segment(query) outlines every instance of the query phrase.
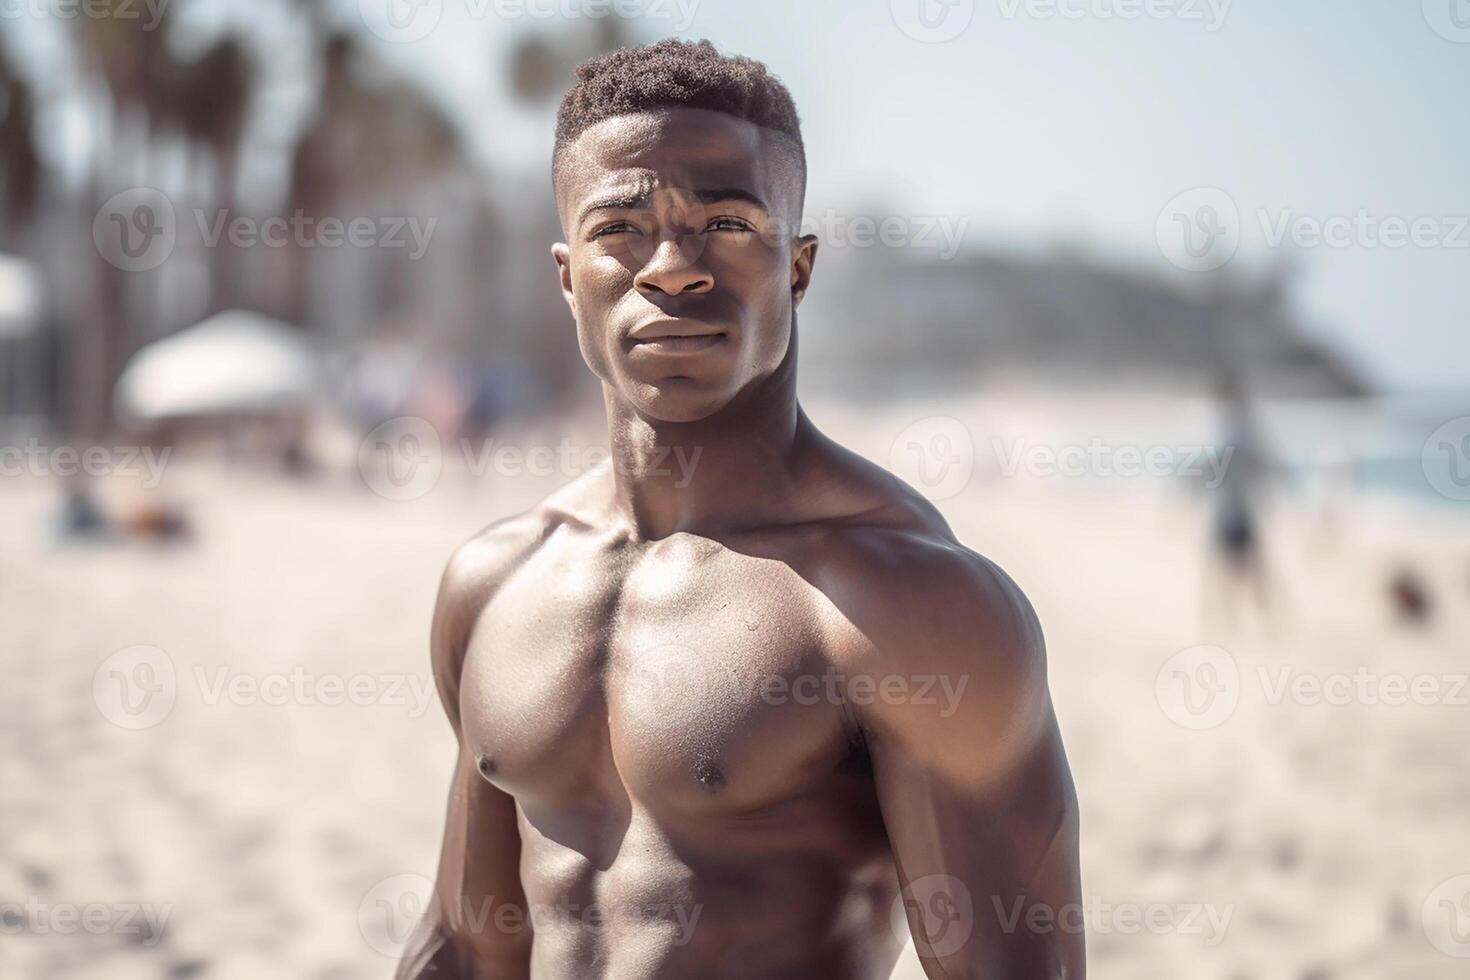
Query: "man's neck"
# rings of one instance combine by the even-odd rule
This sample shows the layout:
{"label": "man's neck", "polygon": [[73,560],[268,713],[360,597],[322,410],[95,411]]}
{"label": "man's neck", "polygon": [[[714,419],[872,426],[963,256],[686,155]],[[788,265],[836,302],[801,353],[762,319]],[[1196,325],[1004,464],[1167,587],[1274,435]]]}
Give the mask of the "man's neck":
{"label": "man's neck", "polygon": [[796,400],[794,372],[784,363],[775,373],[750,385],[726,406],[705,419],[684,423],[662,422],[639,414],[609,387],[604,386],[611,449],[614,505],[641,540],[659,539],[680,531],[711,535],[761,525],[777,515],[791,512],[795,488],[793,463],[798,445],[810,427]]}

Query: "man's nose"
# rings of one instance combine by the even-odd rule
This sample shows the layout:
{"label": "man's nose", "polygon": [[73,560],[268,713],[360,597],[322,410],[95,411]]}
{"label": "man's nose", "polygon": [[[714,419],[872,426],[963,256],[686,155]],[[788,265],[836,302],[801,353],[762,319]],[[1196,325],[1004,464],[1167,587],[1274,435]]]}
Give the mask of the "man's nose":
{"label": "man's nose", "polygon": [[644,294],[656,292],[671,295],[709,292],[713,287],[713,276],[700,260],[703,242],[699,235],[670,235],[658,241],[652,254],[635,277],[635,287]]}

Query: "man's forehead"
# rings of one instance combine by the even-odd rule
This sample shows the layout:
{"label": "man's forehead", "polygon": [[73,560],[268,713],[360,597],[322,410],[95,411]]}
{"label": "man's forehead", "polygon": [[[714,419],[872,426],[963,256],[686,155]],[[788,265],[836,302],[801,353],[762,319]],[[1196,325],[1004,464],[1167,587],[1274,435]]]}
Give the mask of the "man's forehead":
{"label": "man's forehead", "polygon": [[734,155],[758,158],[763,152],[763,129],[753,123],[726,113],[701,109],[671,108],[613,116],[594,124],[577,137],[575,144],[586,157],[600,163],[612,163],[631,158],[642,158],[652,155],[676,155],[694,160],[714,159]]}
{"label": "man's forehead", "polygon": [[783,185],[794,167],[794,156],[782,135],[726,113],[684,108],[621,115],[599,122],[578,135],[566,149],[558,189],[563,205],[573,210],[584,198],[614,190],[638,190],[645,193],[661,187],[675,187],[692,190],[711,188],[743,188],[776,206],[775,199],[787,196]]}

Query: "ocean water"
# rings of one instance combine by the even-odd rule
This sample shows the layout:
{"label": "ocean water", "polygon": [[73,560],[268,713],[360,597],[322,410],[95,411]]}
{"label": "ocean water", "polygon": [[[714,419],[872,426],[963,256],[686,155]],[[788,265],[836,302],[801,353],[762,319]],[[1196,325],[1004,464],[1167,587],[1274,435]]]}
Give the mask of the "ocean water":
{"label": "ocean water", "polygon": [[1404,503],[1470,514],[1470,394],[1385,396],[1362,404],[1326,402],[1267,410],[1268,424],[1293,483],[1305,487],[1336,487],[1367,495],[1391,498]]}

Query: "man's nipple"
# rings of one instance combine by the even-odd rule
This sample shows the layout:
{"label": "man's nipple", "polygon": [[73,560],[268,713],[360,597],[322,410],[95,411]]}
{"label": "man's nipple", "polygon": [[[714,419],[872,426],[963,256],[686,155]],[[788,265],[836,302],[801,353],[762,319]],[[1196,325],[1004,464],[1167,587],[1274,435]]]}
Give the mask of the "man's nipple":
{"label": "man's nipple", "polygon": [[727,781],[724,772],[713,760],[705,759],[698,763],[695,770],[695,779],[707,792],[716,793],[724,788]]}

